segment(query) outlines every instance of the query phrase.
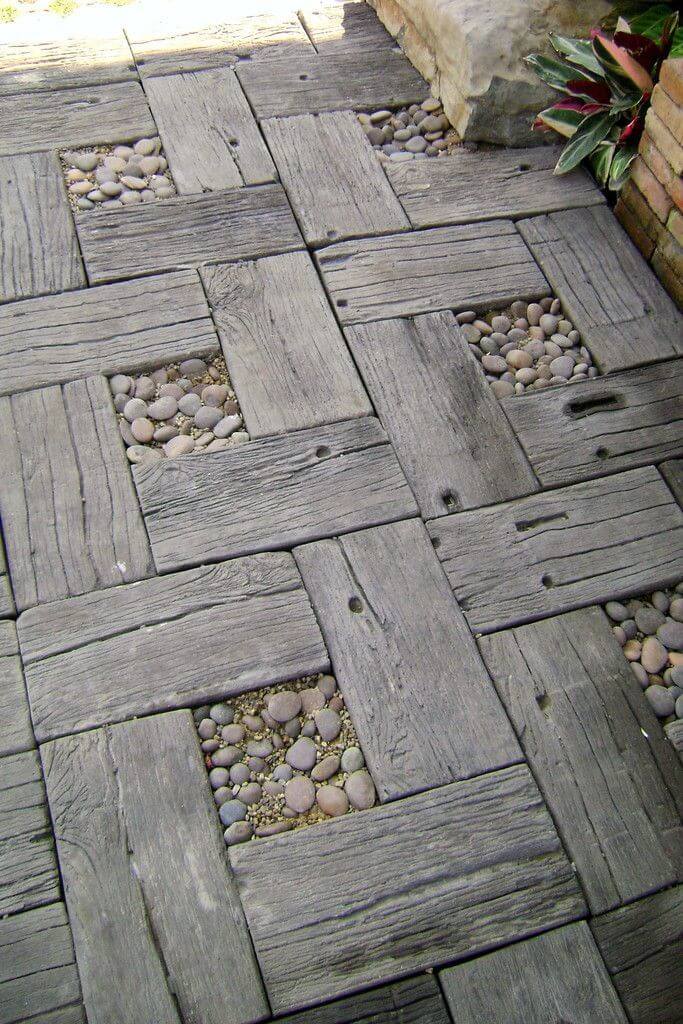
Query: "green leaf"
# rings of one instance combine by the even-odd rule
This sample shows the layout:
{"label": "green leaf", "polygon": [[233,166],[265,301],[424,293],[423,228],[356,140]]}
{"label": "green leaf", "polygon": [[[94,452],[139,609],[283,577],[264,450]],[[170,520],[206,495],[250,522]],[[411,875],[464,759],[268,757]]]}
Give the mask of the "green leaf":
{"label": "green leaf", "polygon": [[610,169],[608,185],[609,189],[616,192],[620,191],[623,186],[628,179],[630,174],[630,166],[637,154],[637,147],[625,147],[616,151]]}
{"label": "green leaf", "polygon": [[643,35],[658,43],[661,39],[665,24],[671,14],[671,7],[661,3],[657,3],[629,19],[630,33]]}
{"label": "green leaf", "polygon": [[609,141],[602,141],[589,158],[589,164],[599,184],[605,186],[609,178],[612,163],[616,148],[616,143]]}
{"label": "green leaf", "polygon": [[551,106],[538,114],[536,119],[566,138],[571,138],[574,134],[580,124],[586,116],[578,110],[564,109],[555,106]]}
{"label": "green leaf", "polygon": [[613,126],[613,116],[608,112],[598,112],[589,115],[582,121],[577,130],[565,147],[558,161],[554,171],[555,174],[565,174],[577,166],[594,151],[598,144],[606,138]]}
{"label": "green leaf", "polygon": [[668,58],[678,58],[683,57],[683,28],[678,28],[675,33],[673,38],[671,47],[668,54]]}
{"label": "green leaf", "polygon": [[567,83],[577,79],[577,69],[564,61],[538,54],[532,54],[524,59],[541,80],[556,90],[563,92],[568,92]]}
{"label": "green leaf", "polygon": [[589,40],[578,39],[551,34],[550,40],[556,52],[567,58],[571,63],[581,67],[590,73],[589,77],[603,78],[603,74],[600,64],[594,54]]}

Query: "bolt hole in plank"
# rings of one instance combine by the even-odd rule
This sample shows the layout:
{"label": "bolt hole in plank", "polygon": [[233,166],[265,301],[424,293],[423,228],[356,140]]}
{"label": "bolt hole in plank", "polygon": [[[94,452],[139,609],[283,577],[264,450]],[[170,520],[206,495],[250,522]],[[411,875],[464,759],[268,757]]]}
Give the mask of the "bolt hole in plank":
{"label": "bolt hole in plank", "polygon": [[446,491],[442,496],[443,502],[448,512],[455,512],[461,507],[458,499],[452,491]]}
{"label": "bolt hole in plank", "polygon": [[354,613],[362,613],[364,607],[362,601],[357,597],[353,597],[349,599],[348,605],[350,610]]}
{"label": "bolt hole in plank", "polygon": [[328,447],[323,445],[316,448],[316,456],[320,459],[326,458],[331,456],[331,449]]}
{"label": "bolt hole in plank", "polygon": [[610,456],[609,450],[605,447],[600,447],[596,448],[595,454],[597,458],[603,460],[607,460]]}
{"label": "bolt hole in plank", "polygon": [[572,419],[579,419],[593,414],[622,409],[626,408],[626,401],[623,395],[606,394],[601,396],[589,397],[573,401],[567,404],[565,408],[566,415]]}

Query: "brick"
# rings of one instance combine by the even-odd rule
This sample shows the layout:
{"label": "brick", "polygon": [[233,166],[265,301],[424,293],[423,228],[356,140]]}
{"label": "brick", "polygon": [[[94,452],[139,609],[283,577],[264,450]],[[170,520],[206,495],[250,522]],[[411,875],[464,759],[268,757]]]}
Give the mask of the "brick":
{"label": "brick", "polygon": [[683,141],[683,108],[674,101],[661,86],[657,85],[653,91],[652,100],[652,107],[667,127],[671,134],[679,141]]}
{"label": "brick", "polygon": [[651,265],[662,283],[679,307],[683,309],[683,250],[670,233],[666,232],[666,236],[661,247],[656,248],[651,260]]}
{"label": "brick", "polygon": [[647,233],[636,216],[626,204],[622,198],[620,198],[615,208],[615,215],[643,256],[648,261],[651,257],[655,248],[655,242]]}
{"label": "brick", "polygon": [[640,145],[639,152],[648,167],[663,186],[678,208],[683,210],[683,182],[679,176],[675,174],[672,167],[658,149],[649,134],[645,132]]}
{"label": "brick", "polygon": [[645,125],[647,130],[656,146],[672,167],[675,174],[681,174],[683,170],[683,146],[674,137],[651,106],[647,113]]}
{"label": "brick", "polygon": [[683,214],[677,210],[672,210],[667,220],[667,228],[671,233],[680,245],[683,245]]}
{"label": "brick", "polygon": [[624,205],[628,210],[632,220],[652,243],[656,245],[659,235],[663,229],[663,225],[652,211],[647,202],[633,181],[629,180],[625,185],[621,193],[619,203]]}
{"label": "brick", "polygon": [[667,59],[663,64],[660,72],[659,83],[666,92],[676,104],[683,107],[683,58]]}
{"label": "brick", "polygon": [[663,186],[649,168],[641,156],[638,156],[632,165],[631,178],[643,195],[648,205],[664,225],[674,203]]}

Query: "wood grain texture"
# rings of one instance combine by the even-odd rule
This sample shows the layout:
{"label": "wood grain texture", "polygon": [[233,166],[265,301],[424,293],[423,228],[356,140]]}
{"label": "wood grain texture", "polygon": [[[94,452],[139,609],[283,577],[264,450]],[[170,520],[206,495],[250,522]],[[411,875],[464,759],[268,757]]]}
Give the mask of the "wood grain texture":
{"label": "wood grain texture", "polygon": [[587,605],[676,584],[683,574],[683,515],[654,466],[648,467],[535,495],[485,509],[467,512],[431,522],[428,527],[440,559],[472,630],[488,632]]}
{"label": "wood grain texture", "polygon": [[563,305],[566,315],[580,332],[595,361],[605,373],[672,357],[683,352],[683,321],[672,300],[607,207],[555,213],[519,223],[519,229]]}
{"label": "wood grain texture", "polygon": [[440,972],[439,977],[447,1001],[458,1024],[526,1024],[544,1021],[570,1021],[574,1024],[628,1024],[626,1016],[586,923],[576,922]]}
{"label": "wood grain texture", "polygon": [[355,114],[351,110],[307,115],[269,119],[262,122],[263,132],[308,245],[323,245],[339,239],[407,230],[410,224],[390,186]]}
{"label": "wood grain texture", "polygon": [[221,24],[209,23],[199,26],[196,21],[203,16],[195,10],[190,13],[189,19],[151,34],[147,24],[139,29],[132,25],[126,31],[142,78],[203,69],[218,68],[235,65],[239,61],[259,63],[281,57],[306,58],[316,53],[297,15],[283,11],[264,10],[254,15],[240,16],[226,8],[227,21]]}
{"label": "wood grain texture", "polygon": [[660,465],[659,469],[677,501],[679,505],[683,505],[683,458],[679,458],[666,461]]}
{"label": "wood grain texture", "polygon": [[217,351],[218,342],[197,271],[183,271],[12,303],[0,307],[0,395],[42,387],[100,373],[137,372],[196,355],[204,355]]}
{"label": "wood grain texture", "polygon": [[245,97],[232,70],[224,68],[146,79],[145,88],[159,131],[177,190],[181,194],[192,194],[275,181],[277,172]]}
{"label": "wood grain texture", "polygon": [[129,1024],[130,1020],[181,1021],[185,1024],[241,1024],[262,1019],[269,1013],[237,893],[232,882],[191,714],[185,710],[53,742],[42,747],[49,798],[89,1024]]}
{"label": "wood grain texture", "polygon": [[[0,459],[0,466],[6,485],[0,494],[0,507],[17,607],[21,610],[34,605],[142,578],[154,572],[149,545],[120,437],[108,385],[104,377],[92,377],[65,385],[0,398],[0,422],[5,443]],[[36,433],[44,440],[39,449],[34,442]]]}
{"label": "wood grain texture", "polygon": [[[495,695],[464,619],[455,601],[421,522],[414,519],[297,548],[294,554],[322,630],[337,678],[381,800],[390,800],[509,765],[523,758],[506,716]],[[480,728],[484,716],[488,727]]]}
{"label": "wood grain texture", "polygon": [[127,142],[155,134],[156,129],[141,87],[135,80],[83,88],[48,91],[41,95],[38,102],[33,92],[23,92],[3,99],[3,131],[0,143],[0,156],[99,144],[114,144]]}
{"label": "wood grain texture", "polygon": [[272,184],[176,198],[129,209],[124,217],[115,216],[121,211],[103,212],[96,217],[81,216],[77,221],[77,229],[89,281],[95,283],[182,267],[195,266],[208,261],[236,261],[302,248],[302,240],[282,186]]}
{"label": "wood grain texture", "polygon": [[157,569],[162,572],[196,563],[290,546],[411,516],[418,509],[395,456],[377,419],[363,418],[255,441],[230,451],[208,454],[199,459],[160,460],[134,469],[134,477]]}
{"label": "wood grain texture", "polygon": [[538,490],[538,484],[518,442],[450,312],[441,312],[408,319],[395,319],[347,328],[345,334],[377,410],[425,518],[432,518],[458,510],[492,504]]}
{"label": "wood grain texture", "polygon": [[361,52],[296,56],[259,63],[243,62],[237,66],[236,73],[258,119],[337,110],[374,110],[380,107],[399,107],[422,101],[429,90],[428,85],[402,54],[390,49],[374,49]]}
{"label": "wood grain texture", "polygon": [[683,771],[672,748],[667,744],[602,610],[592,607],[485,637],[480,642],[481,652],[580,879],[592,913],[599,914],[676,882],[683,843]]}
{"label": "wood grain texture", "polygon": [[0,914],[12,913],[51,903],[60,898],[59,880],[45,797],[45,793],[37,751],[31,750],[0,759]]}
{"label": "wood grain texture", "polygon": [[421,974],[392,984],[281,1018],[282,1024],[451,1024],[437,981],[431,974]]}
{"label": "wood grain texture", "polygon": [[80,996],[80,988],[69,924],[63,903],[52,904],[31,910],[0,920],[0,1024],[17,1024],[30,1020],[36,1024],[76,1024],[84,1019]]}
{"label": "wood grain texture", "polygon": [[332,245],[315,254],[325,285],[341,322],[347,324],[431,312],[446,308],[488,309],[494,306],[503,306],[517,298],[531,299],[549,295],[549,287],[510,220],[462,226],[445,227],[378,238],[347,241]]}
{"label": "wood grain texture", "polygon": [[0,55],[0,95],[85,87],[136,79],[137,75],[132,55],[123,32],[100,38],[82,38],[12,42],[5,40]]}
{"label": "wood grain texture", "polygon": [[582,168],[561,177],[552,174],[562,147],[544,147],[535,148],[478,150],[471,152],[458,148],[445,160],[421,160],[402,163],[389,161],[384,165],[388,179],[414,227],[424,227],[509,217],[513,218],[576,207],[604,204],[604,197],[588,173]]}
{"label": "wood grain texture", "polygon": [[616,372],[604,378],[579,382],[569,390],[553,388],[515,400],[505,399],[501,404],[543,487],[556,486],[649,464],[683,453],[683,360],[674,360],[628,371]]}
{"label": "wood grain texture", "polygon": [[298,12],[305,29],[317,52],[321,54],[332,54],[348,52],[354,53],[364,50],[377,50],[397,46],[369,4],[358,0],[322,0],[315,2],[308,1]]}
{"label": "wood grain texture", "polygon": [[16,753],[27,750],[35,746],[25,685],[15,625],[11,620],[0,621],[0,756]]}
{"label": "wood grain texture", "polygon": [[[123,586],[36,608],[21,616],[18,626],[36,734],[39,740],[140,715],[214,700],[304,674],[325,671],[330,663],[320,633],[291,555],[282,553],[261,555]],[[197,672],[197,661],[187,652],[200,652],[201,672]]]}
{"label": "wood grain texture", "polygon": [[680,1009],[683,1004],[683,973],[680,968],[683,949],[681,922],[683,911],[683,887],[678,886],[591,920],[591,928],[632,1024],[675,1024],[680,1018]]}
{"label": "wood grain texture", "polygon": [[58,160],[54,154],[38,153],[0,158],[0,304],[11,300],[83,287],[86,282],[75,232]]}
{"label": "wood grain texture", "polygon": [[273,1011],[277,1014],[398,977],[450,960],[456,960],[584,915],[583,901],[548,814],[526,766],[515,766],[326,823],[324,828],[289,833],[262,844],[248,844],[230,849],[231,861]]}
{"label": "wood grain texture", "polygon": [[202,267],[201,274],[232,381],[237,391],[247,430],[255,438],[371,414],[372,408],[329,305],[309,254],[296,252],[267,258],[253,262]]}
{"label": "wood grain texture", "polygon": [[0,617],[11,616],[15,616],[15,606],[9,577],[7,568],[6,559],[2,538],[0,536]]}

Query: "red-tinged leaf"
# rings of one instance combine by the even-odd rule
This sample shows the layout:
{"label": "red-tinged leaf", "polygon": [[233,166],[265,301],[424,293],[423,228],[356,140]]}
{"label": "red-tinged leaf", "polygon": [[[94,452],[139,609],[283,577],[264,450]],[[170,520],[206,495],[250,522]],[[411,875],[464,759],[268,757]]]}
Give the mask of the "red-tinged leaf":
{"label": "red-tinged leaf", "polygon": [[620,134],[618,140],[619,145],[622,146],[628,143],[632,144],[637,144],[643,129],[644,123],[644,119],[642,113],[638,113],[623,129]]}
{"label": "red-tinged leaf", "polygon": [[642,35],[623,32],[615,32],[613,39],[616,44],[624,49],[644,68],[650,73],[660,55],[660,50],[658,45],[646,36]]}
{"label": "red-tinged leaf", "polygon": [[572,95],[579,96],[584,96],[593,100],[599,105],[606,106],[610,104],[611,96],[611,92],[608,85],[603,82],[591,82],[584,79],[576,79],[568,81],[567,85],[568,90]]}
{"label": "red-tinged leaf", "polygon": [[649,72],[623,48],[619,46],[604,33],[598,32],[593,35],[592,44],[596,56],[607,71],[634,84],[642,93],[650,93],[655,86]]}
{"label": "red-tinged leaf", "polygon": [[566,138],[571,138],[586,115],[583,109],[584,105],[580,101],[568,99],[557,103],[538,114],[533,126],[537,131],[554,131]]}

